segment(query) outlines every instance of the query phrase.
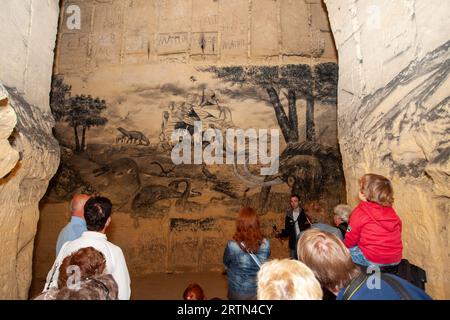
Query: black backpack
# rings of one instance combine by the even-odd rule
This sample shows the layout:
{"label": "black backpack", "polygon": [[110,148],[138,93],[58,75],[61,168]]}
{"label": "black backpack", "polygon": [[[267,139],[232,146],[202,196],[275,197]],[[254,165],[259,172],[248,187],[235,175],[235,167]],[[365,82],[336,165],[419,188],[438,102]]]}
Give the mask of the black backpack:
{"label": "black backpack", "polygon": [[427,281],[426,273],[424,269],[420,268],[420,267],[410,263],[407,259],[402,259],[399,265],[397,270],[396,275],[406,280],[412,284],[425,291],[425,284]]}
{"label": "black backpack", "polygon": [[[402,259],[398,265],[392,266],[383,266],[379,268],[382,273],[390,273],[398,276],[409,282],[419,288],[425,291],[425,283],[427,282],[426,271],[420,267],[410,263],[407,259]],[[363,273],[366,273],[367,266],[358,265],[361,269]]]}

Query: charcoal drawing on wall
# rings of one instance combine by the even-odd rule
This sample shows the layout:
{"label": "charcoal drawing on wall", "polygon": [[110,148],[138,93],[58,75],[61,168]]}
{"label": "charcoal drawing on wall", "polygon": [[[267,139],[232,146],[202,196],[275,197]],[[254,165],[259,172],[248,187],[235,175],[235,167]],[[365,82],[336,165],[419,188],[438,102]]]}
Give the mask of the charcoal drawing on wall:
{"label": "charcoal drawing on wall", "polygon": [[[258,208],[261,213],[283,211],[291,193],[300,194],[302,202],[323,198],[330,206],[345,201],[345,189],[340,156],[330,127],[336,124],[328,122],[324,125],[314,111],[315,105],[320,104],[325,113],[336,113],[337,64],[323,63],[315,66],[303,65],[237,67],[215,67],[189,68],[186,79],[156,85],[123,87],[120,92],[100,97],[93,92],[73,95],[72,88],[60,74],[53,77],[51,101],[52,110],[58,123],[56,130],[62,149],[62,164],[47,195],[52,200],[67,200],[76,192],[99,193],[110,197],[119,210],[141,218],[160,218],[170,212],[185,214],[201,214],[221,205],[227,208],[225,212],[236,210],[242,205],[250,205]],[[185,164],[174,165],[170,153],[175,144],[170,138],[175,129],[184,129],[193,134],[195,121],[201,121],[203,128],[213,128],[223,132],[228,128],[257,129],[278,128],[281,132],[280,168],[276,175],[259,177],[259,183],[250,183],[241,177],[257,171],[253,165]],[[279,181],[271,185],[264,182]]]}

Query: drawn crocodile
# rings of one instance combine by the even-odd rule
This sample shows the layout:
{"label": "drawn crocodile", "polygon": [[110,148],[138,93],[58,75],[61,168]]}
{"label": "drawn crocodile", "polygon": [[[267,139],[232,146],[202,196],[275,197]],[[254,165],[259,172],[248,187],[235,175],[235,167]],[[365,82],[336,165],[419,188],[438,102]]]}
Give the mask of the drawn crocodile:
{"label": "drawn crocodile", "polygon": [[120,142],[131,143],[143,144],[148,146],[150,143],[149,139],[141,132],[139,131],[129,131],[121,127],[118,127],[117,130],[122,134],[124,138],[122,139],[117,139],[116,141]]}

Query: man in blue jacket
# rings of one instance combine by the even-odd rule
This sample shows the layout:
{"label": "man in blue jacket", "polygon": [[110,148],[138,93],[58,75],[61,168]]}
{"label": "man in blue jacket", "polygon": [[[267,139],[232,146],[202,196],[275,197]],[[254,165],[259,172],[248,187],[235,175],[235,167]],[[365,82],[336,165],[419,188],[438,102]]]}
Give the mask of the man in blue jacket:
{"label": "man in blue jacket", "polygon": [[75,194],[70,204],[71,218],[70,222],[60,231],[57,241],[56,248],[56,257],[61,249],[65,242],[74,240],[80,237],[83,232],[87,230],[86,223],[84,217],[84,206],[87,201],[90,197],[89,195],[81,194]]}

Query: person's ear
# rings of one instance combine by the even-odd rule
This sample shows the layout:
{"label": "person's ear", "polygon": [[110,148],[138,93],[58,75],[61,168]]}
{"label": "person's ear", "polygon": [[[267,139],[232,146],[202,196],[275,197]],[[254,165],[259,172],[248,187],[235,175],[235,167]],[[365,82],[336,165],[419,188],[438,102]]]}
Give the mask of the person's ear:
{"label": "person's ear", "polygon": [[111,215],[110,218],[109,216],[105,225],[105,229],[108,228],[109,224],[110,226],[111,219]]}
{"label": "person's ear", "polygon": [[358,195],[360,200],[363,201],[367,201],[367,199],[365,195],[360,191]]}

